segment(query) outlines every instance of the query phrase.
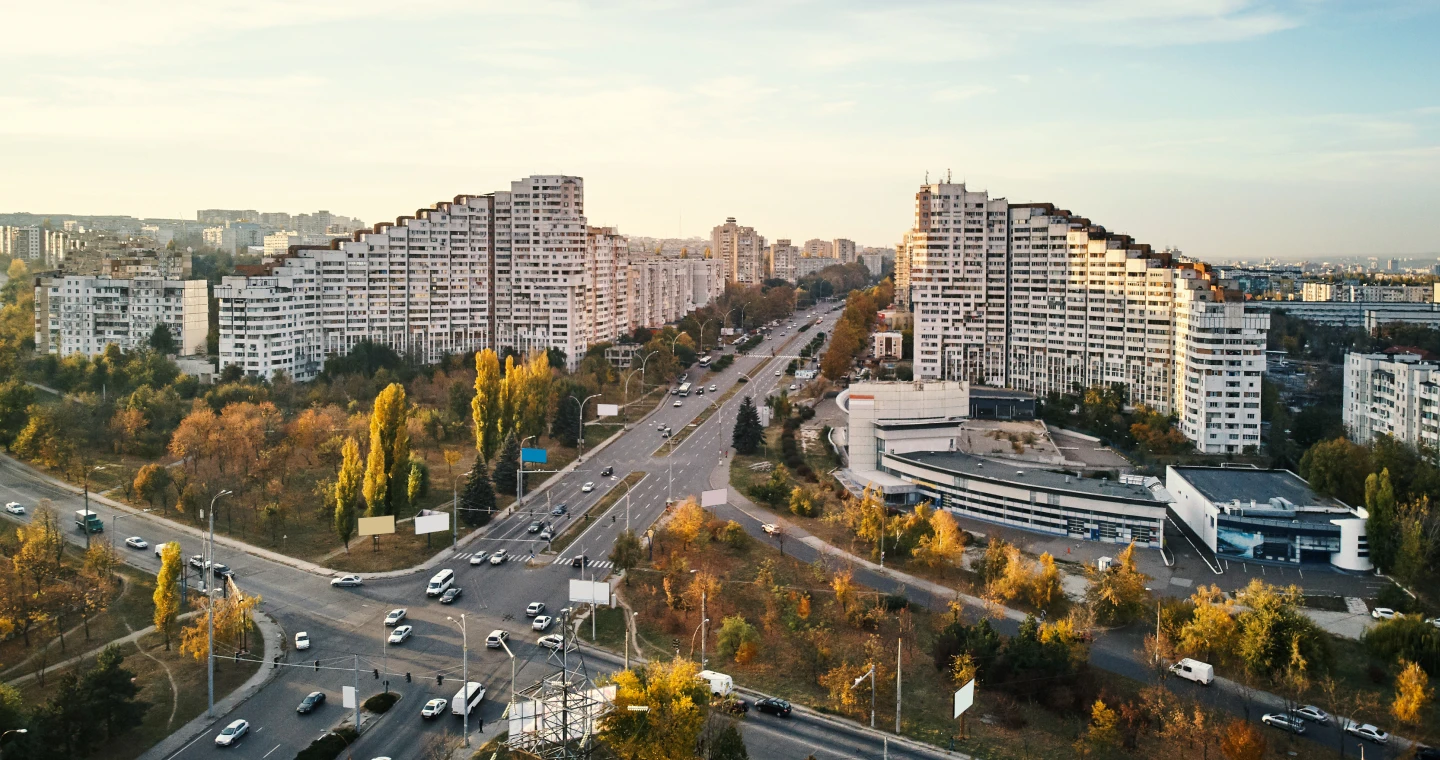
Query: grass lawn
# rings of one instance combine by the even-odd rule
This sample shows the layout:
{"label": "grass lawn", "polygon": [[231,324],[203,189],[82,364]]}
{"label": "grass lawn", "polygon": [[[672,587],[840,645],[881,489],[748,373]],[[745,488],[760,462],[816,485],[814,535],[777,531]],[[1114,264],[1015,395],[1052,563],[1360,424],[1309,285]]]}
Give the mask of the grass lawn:
{"label": "grass lawn", "polygon": [[596,519],[627,495],[634,485],[648,475],[645,471],[635,471],[628,474],[598,501],[587,510],[576,515],[566,526],[564,530],[551,544],[551,551],[561,554],[590,523],[586,516]]}
{"label": "grass lawn", "polygon": [[[205,710],[207,702],[207,680],[205,662],[178,653],[178,642],[167,652],[160,634],[149,634],[138,642],[124,645],[124,667],[133,672],[140,687],[139,699],[150,705],[141,724],[129,732],[106,743],[102,753],[96,754],[110,760],[132,760]],[[231,693],[259,669],[259,663],[236,663],[220,660],[216,664],[216,699]],[[59,671],[47,675],[45,686],[33,681],[19,687],[26,704],[37,704],[49,698],[57,686]]]}

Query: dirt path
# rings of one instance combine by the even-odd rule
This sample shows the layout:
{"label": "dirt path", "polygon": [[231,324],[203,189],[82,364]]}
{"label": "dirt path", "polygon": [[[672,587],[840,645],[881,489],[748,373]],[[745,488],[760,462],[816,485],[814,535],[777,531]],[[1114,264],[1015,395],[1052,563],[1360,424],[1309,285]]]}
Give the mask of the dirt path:
{"label": "dirt path", "polygon": [[[172,709],[166,725],[167,730],[173,728],[178,706],[178,686],[168,665],[151,654],[140,645],[139,637],[133,641],[139,652],[159,665],[165,672],[170,685],[172,696]],[[134,630],[127,621],[126,626],[133,636]]]}

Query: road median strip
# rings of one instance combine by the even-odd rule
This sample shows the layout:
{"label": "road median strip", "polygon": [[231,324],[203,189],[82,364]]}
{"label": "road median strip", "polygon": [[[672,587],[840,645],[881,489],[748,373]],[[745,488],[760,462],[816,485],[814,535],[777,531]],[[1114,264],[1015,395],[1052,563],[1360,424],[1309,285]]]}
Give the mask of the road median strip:
{"label": "road median strip", "polygon": [[[687,425],[664,442],[653,452],[652,456],[659,458],[670,456],[674,449],[682,443],[742,389],[749,386],[745,383],[741,383],[737,380],[717,399],[711,399],[708,407],[691,423]],[[764,369],[769,365],[762,363],[756,370]],[[777,359],[771,359],[772,364]]]}
{"label": "road median strip", "polygon": [[[642,471],[634,471],[626,475],[597,502],[576,516],[551,543],[550,551],[560,555],[583,531],[577,532],[576,527],[593,524],[593,521],[584,521],[583,517],[590,514],[601,515],[622,498],[650,473]],[[621,486],[626,486],[625,491],[621,490]]]}

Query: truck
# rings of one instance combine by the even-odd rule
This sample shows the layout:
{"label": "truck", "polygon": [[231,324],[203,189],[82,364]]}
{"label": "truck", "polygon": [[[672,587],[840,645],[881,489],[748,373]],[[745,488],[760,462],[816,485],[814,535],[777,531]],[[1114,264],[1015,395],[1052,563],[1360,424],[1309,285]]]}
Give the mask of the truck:
{"label": "truck", "polygon": [[485,687],[480,682],[468,682],[458,691],[451,701],[452,714],[458,716],[465,715],[479,705],[485,694]]}
{"label": "truck", "polygon": [[75,512],[75,523],[77,527],[81,532],[92,533],[103,533],[104,528],[102,518],[93,511],[82,509]]}
{"label": "truck", "polygon": [[729,696],[734,690],[733,678],[726,674],[709,670],[702,670],[697,674],[697,678],[707,683],[712,696],[721,698]]}
{"label": "truck", "polygon": [[1208,686],[1214,683],[1214,668],[1209,664],[1188,658],[1183,658],[1170,668],[1171,672],[1181,678]]}

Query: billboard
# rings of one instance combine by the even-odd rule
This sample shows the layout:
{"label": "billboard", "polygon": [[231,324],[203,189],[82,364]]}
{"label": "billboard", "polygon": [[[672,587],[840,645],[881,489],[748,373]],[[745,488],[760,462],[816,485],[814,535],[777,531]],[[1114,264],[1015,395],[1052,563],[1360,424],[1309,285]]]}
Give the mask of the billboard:
{"label": "billboard", "polygon": [[701,495],[701,507],[711,507],[726,504],[728,500],[728,489],[724,488],[703,491]]}
{"label": "billboard", "polygon": [[450,526],[448,513],[433,513],[417,516],[414,520],[414,531],[417,535],[448,531]]}
{"label": "billboard", "polygon": [[603,581],[590,581],[575,579],[570,579],[570,586],[569,601],[576,603],[590,603],[598,605],[609,605],[611,597],[610,585]]}
{"label": "billboard", "polygon": [[597,417],[607,417],[618,416],[619,412],[619,406],[615,404],[597,404]]}
{"label": "billboard", "polygon": [[395,533],[395,519],[392,515],[373,517],[361,517],[358,522],[358,536],[366,536],[391,534]]}
{"label": "billboard", "polygon": [[971,679],[968,683],[955,692],[954,697],[954,713],[953,717],[957,718],[973,705],[975,680]]}
{"label": "billboard", "polygon": [[548,462],[548,454],[545,449],[533,448],[522,448],[521,453],[521,461],[525,463],[539,463],[543,464]]}

